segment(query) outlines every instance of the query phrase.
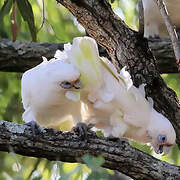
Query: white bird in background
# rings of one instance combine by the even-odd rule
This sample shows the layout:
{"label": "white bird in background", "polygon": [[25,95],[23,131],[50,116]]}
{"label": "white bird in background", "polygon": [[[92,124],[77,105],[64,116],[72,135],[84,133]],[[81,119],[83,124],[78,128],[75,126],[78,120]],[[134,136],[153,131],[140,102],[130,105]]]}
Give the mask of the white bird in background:
{"label": "white bird in background", "polygon": [[[159,36],[163,37],[168,35],[167,29],[156,2],[155,1],[157,0],[142,0],[144,9],[144,36],[147,37],[154,37],[159,35]],[[172,22],[176,27],[176,28],[180,28],[180,18],[179,14],[180,10],[180,1],[178,0],[167,0],[163,1],[165,2],[170,18]]]}
{"label": "white bird in background", "polygon": [[[130,74],[123,68],[120,73],[117,73],[116,69],[112,63],[105,58],[99,57],[97,45],[94,39],[87,37],[79,37],[74,39],[72,45],[68,44],[64,46],[64,51],[57,51],[54,60],[46,61],[29,71],[25,72],[22,79],[22,98],[25,110],[23,117],[26,122],[33,120],[44,126],[58,124],[62,121],[62,117],[66,117],[70,114],[75,124],[80,121],[87,123],[91,123],[95,124],[95,127],[103,130],[106,136],[112,135],[116,137],[123,137],[132,139],[141,143],[150,143],[153,147],[156,153],[168,153],[170,147],[175,143],[176,135],[173,127],[167,118],[153,109],[152,100],[151,103],[145,99],[144,84],[137,88],[133,85]],[[80,81],[80,88],[76,90],[72,88]],[[70,88],[66,86],[70,84]]]}

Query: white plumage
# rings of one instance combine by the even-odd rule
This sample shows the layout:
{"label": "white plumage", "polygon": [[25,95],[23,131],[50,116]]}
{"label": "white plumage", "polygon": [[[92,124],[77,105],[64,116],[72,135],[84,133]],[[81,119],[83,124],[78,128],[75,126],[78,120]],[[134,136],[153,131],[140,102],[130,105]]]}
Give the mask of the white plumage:
{"label": "white plumage", "polygon": [[[80,101],[74,101],[67,99],[65,95],[70,90],[63,89],[60,85],[63,81],[67,81],[72,83],[76,82],[79,78],[80,74],[74,66],[64,61],[53,59],[48,62],[45,58],[42,63],[35,67],[25,72],[22,77],[21,90],[22,88],[22,100],[25,111],[23,114],[23,120],[26,122],[35,121],[39,124],[43,126],[50,127],[57,127],[63,122],[68,120],[72,120],[76,122],[81,120],[80,107]],[[76,92],[76,90],[72,87],[72,91]]]}
{"label": "white plumage", "polygon": [[[167,28],[166,27],[163,19],[157,6],[155,2],[157,0],[142,0],[144,9],[144,23],[145,27],[144,32],[144,36],[147,37],[151,36],[153,37],[158,35],[162,37],[164,36],[168,36]],[[172,22],[176,27],[177,28],[179,28],[180,26],[180,18],[179,14],[180,10],[180,1],[178,0],[165,0],[165,4],[166,4],[169,15]]]}
{"label": "white plumage", "polygon": [[[74,124],[80,121],[87,123],[94,123],[96,128],[99,128],[103,130],[106,136],[112,135],[118,137],[124,137],[132,139],[142,143],[151,143],[157,153],[162,152],[166,154],[175,141],[176,135],[173,127],[167,118],[153,109],[152,100],[147,101],[145,97],[144,84],[137,88],[133,85],[130,74],[123,68],[119,75],[117,72],[113,64],[105,58],[100,58],[99,56],[96,42],[92,38],[86,37],[82,37],[78,38],[75,38],[72,45],[69,44],[65,46],[65,50],[62,52],[58,50],[55,55],[55,59],[49,60],[42,63],[36,67],[28,71],[23,75],[22,82],[22,98],[25,110],[23,117],[26,122],[33,120],[44,126],[54,126],[67,119],[70,115]],[[64,89],[59,86],[64,81],[69,82],[72,84],[78,80],[83,84],[81,84],[80,89],[76,90],[72,88],[70,89]]]}

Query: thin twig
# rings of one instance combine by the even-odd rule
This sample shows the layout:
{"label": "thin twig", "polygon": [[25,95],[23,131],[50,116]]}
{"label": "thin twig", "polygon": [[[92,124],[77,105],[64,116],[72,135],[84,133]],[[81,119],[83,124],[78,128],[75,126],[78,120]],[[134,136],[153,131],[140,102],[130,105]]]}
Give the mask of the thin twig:
{"label": "thin twig", "polygon": [[163,18],[169,34],[171,39],[174,52],[176,58],[176,62],[178,70],[180,71],[180,45],[178,39],[177,32],[176,34],[176,29],[172,22],[171,21],[170,16],[169,18],[168,12],[166,7],[166,3],[165,5],[164,0],[156,0],[156,2],[159,8],[161,14]]}
{"label": "thin twig", "polygon": [[144,35],[144,10],[142,0],[140,0],[138,1],[139,15],[139,34]]}

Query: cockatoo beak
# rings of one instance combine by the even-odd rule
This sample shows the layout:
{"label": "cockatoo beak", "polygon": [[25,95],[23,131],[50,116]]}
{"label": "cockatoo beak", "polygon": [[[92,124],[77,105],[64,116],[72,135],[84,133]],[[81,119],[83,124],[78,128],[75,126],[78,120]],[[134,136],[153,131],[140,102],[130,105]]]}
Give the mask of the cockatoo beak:
{"label": "cockatoo beak", "polygon": [[163,152],[163,156],[167,155],[169,152],[171,148],[171,146],[163,145],[159,145],[157,146],[153,146],[154,150],[157,154],[162,154]]}
{"label": "cockatoo beak", "polygon": [[171,148],[171,146],[165,146],[164,144],[163,149],[163,153],[164,151],[163,156],[164,156],[168,154]]}
{"label": "cockatoo beak", "polygon": [[76,89],[80,89],[82,84],[81,85],[81,81],[79,80],[77,80],[73,85],[74,88]]}

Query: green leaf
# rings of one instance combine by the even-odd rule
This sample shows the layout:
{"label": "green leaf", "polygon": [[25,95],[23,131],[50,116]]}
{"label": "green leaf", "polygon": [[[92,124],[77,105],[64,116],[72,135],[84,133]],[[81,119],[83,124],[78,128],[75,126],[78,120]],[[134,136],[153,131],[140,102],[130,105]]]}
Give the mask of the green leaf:
{"label": "green leaf", "polygon": [[100,156],[96,157],[94,157],[90,155],[84,155],[82,158],[83,160],[87,165],[90,169],[95,169],[101,167],[101,166],[104,162],[104,158]]}
{"label": "green leaf", "polygon": [[104,137],[104,135],[102,131],[101,130],[97,130],[96,133],[97,136]]}
{"label": "green leaf", "polygon": [[81,170],[82,168],[79,164],[74,170],[69,173],[61,175],[60,180],[65,180],[72,179],[70,177],[74,174],[75,174]]}
{"label": "green leaf", "polygon": [[94,179],[101,180],[105,180],[107,179],[109,174],[107,170],[103,169],[101,166],[104,162],[104,158],[100,156],[96,157],[94,157],[90,155],[84,155],[82,159],[83,159],[83,160],[91,170],[91,173],[88,175],[87,180],[96,180]]}
{"label": "green leaf", "polygon": [[0,12],[0,22],[2,22],[5,15],[8,14],[12,6],[13,2],[13,0],[6,0],[4,3],[4,4],[1,9]]}
{"label": "green leaf", "polygon": [[19,10],[25,22],[26,21],[28,23],[29,29],[31,33],[32,41],[35,41],[36,43],[37,39],[37,31],[35,25],[34,19],[34,15],[33,12],[32,7],[28,0],[16,0]]}

